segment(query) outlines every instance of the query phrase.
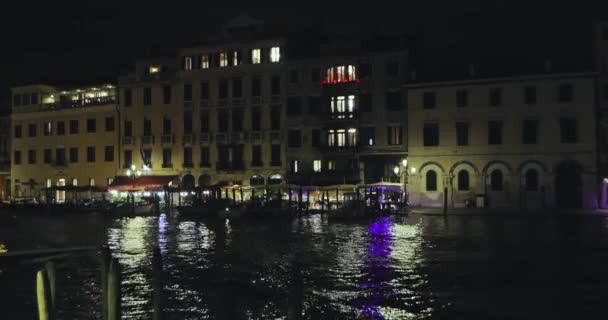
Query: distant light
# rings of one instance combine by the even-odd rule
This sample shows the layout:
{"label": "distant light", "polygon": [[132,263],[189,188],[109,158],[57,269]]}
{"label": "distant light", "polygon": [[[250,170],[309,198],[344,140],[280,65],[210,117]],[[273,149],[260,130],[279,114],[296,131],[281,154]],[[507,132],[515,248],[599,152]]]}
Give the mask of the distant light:
{"label": "distant light", "polygon": [[414,174],[416,173],[416,168],[414,167],[411,168],[411,173]]}
{"label": "distant light", "polygon": [[118,191],[116,190],[111,190],[110,193],[112,195],[117,195],[118,193]]}
{"label": "distant light", "polygon": [[126,175],[130,177],[132,173],[132,171],[131,170],[127,170],[126,173]]}
{"label": "distant light", "polygon": [[143,192],[143,196],[147,197],[151,196],[151,193],[149,192]]}
{"label": "distant light", "polygon": [[408,161],[407,159],[403,159],[402,161],[402,165],[405,167],[407,167]]}
{"label": "distant light", "polygon": [[603,182],[604,184],[608,184],[608,178],[604,177],[606,178],[603,178]]}
{"label": "distant light", "polygon": [[398,175],[400,170],[399,167],[400,166],[395,166],[393,169],[394,173],[397,175]]}
{"label": "distant light", "polygon": [[136,173],[137,176],[141,176],[142,172],[138,170]]}
{"label": "distant light", "polygon": [[135,171],[136,167],[135,165],[131,165],[131,170]]}
{"label": "distant light", "polygon": [[120,195],[121,197],[125,197],[129,194],[126,192],[121,192]]}
{"label": "distant light", "polygon": [[188,193],[186,192],[180,192],[180,196],[184,197],[188,195]]}
{"label": "distant light", "polygon": [[229,211],[229,208],[227,207],[226,206],[225,211]]}

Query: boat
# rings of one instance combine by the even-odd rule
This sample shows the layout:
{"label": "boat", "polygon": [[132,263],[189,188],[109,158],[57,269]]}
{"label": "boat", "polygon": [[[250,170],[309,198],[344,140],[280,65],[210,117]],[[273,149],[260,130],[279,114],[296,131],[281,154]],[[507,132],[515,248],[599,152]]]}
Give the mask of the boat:
{"label": "boat", "polygon": [[123,216],[130,216],[145,215],[156,214],[156,209],[155,211],[156,206],[154,203],[142,202],[136,202],[135,204],[124,202],[120,202],[109,206],[108,212],[110,215]]}
{"label": "boat", "polygon": [[176,207],[179,213],[183,215],[200,217],[203,218],[234,218],[242,216],[245,212],[245,206],[241,205],[235,205],[231,199],[208,199],[210,200],[197,199],[191,205],[179,206]]}

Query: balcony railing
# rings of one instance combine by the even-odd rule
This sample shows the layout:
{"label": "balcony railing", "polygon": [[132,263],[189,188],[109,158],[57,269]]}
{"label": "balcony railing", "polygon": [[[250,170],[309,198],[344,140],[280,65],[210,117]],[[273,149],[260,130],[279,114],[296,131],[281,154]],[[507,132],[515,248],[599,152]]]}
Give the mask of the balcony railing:
{"label": "balcony railing", "polygon": [[161,143],[164,144],[173,144],[174,142],[174,135],[170,134],[165,134],[161,136]]}
{"label": "balcony railing", "polygon": [[216,141],[219,143],[227,143],[228,137],[227,133],[218,133],[214,136],[216,136]]}
{"label": "balcony railing", "polygon": [[279,95],[273,95],[270,100],[270,104],[277,105],[277,104],[281,104],[281,96]]}
{"label": "balcony railing", "polygon": [[204,99],[200,101],[200,107],[202,108],[206,108],[210,106],[209,100],[208,99]]}
{"label": "balcony railing", "polygon": [[225,97],[224,99],[218,99],[218,106],[221,107],[227,107],[228,105],[228,101]]}
{"label": "balcony railing", "polygon": [[242,98],[233,98],[231,101],[231,105],[234,106],[242,106],[244,103],[244,99]]}
{"label": "balcony railing", "polygon": [[245,170],[245,166],[243,161],[224,162],[218,161],[216,164],[216,170],[219,171],[240,171]]}
{"label": "balcony railing", "polygon": [[271,131],[270,134],[270,138],[271,142],[280,142],[282,137],[281,136],[281,132],[279,131]]}
{"label": "balcony railing", "polygon": [[146,145],[153,144],[154,144],[155,141],[154,136],[142,136],[142,144]]}
{"label": "balcony railing", "polygon": [[131,145],[135,144],[135,137],[131,136],[124,136],[123,139],[123,144],[126,145]]}
{"label": "balcony railing", "polygon": [[329,118],[333,120],[341,120],[356,119],[357,117],[357,113],[353,112],[330,112],[328,115]]}
{"label": "balcony railing", "polygon": [[211,133],[205,132],[204,132],[200,134],[200,144],[209,144],[211,141]]}
{"label": "balcony railing", "polygon": [[191,134],[186,134],[188,135],[184,135],[182,139],[183,144],[192,144],[194,141],[194,136]]}
{"label": "balcony railing", "polygon": [[247,139],[248,135],[246,132],[232,132],[230,135],[230,142],[233,143],[239,143],[243,142]]}
{"label": "balcony railing", "polygon": [[255,96],[253,97],[252,98],[252,105],[261,105],[263,104],[263,100],[261,96]]}
{"label": "balcony railing", "polygon": [[75,100],[68,100],[60,102],[48,103],[40,105],[40,110],[52,110],[74,108],[92,106],[113,104],[117,103],[116,96],[106,96],[104,97],[100,97],[86,98]]}
{"label": "balcony railing", "polygon": [[203,162],[202,162],[199,164],[201,168],[211,168],[211,163],[206,161],[205,161]]}
{"label": "balcony railing", "polygon": [[260,160],[256,161],[252,161],[251,164],[252,167],[263,167],[263,162]]}
{"label": "balcony railing", "polygon": [[183,165],[184,168],[192,168],[194,167],[193,162],[184,162]]}
{"label": "balcony railing", "polygon": [[191,110],[193,105],[192,101],[185,101],[183,106],[184,108],[184,110]]}
{"label": "balcony railing", "polygon": [[162,168],[173,168],[173,164],[171,163],[163,163],[162,166]]}
{"label": "balcony railing", "polygon": [[263,140],[263,132],[259,131],[255,131],[251,133],[251,138],[252,142],[258,142]]}

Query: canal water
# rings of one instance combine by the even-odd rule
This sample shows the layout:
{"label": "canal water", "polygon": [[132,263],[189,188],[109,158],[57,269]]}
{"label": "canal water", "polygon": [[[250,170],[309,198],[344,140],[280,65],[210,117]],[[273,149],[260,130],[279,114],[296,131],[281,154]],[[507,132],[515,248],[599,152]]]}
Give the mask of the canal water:
{"label": "canal water", "polygon": [[[123,319],[152,319],[152,252],[159,246],[162,256],[166,319],[286,319],[289,299],[296,292],[294,283],[302,282],[303,319],[587,319],[602,318],[608,296],[608,218],[600,215],[523,216],[514,212],[514,216],[430,216],[386,217],[357,222],[334,222],[317,215],[282,221],[208,223],[174,213],[152,217],[112,218],[96,215],[49,218],[25,217],[14,226],[0,226],[0,243],[10,251],[44,248],[108,245],[123,267]],[[79,254],[57,260],[57,307],[60,319],[100,319],[99,263],[96,254]],[[6,266],[0,258],[0,319],[35,319],[35,264]]]}

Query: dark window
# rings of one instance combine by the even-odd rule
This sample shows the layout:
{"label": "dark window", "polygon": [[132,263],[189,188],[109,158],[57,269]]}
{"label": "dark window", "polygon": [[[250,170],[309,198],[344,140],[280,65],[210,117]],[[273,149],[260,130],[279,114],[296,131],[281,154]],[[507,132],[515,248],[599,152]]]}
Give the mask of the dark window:
{"label": "dark window", "polygon": [[271,148],[271,166],[280,166],[281,164],[281,146],[279,145],[272,145]]}
{"label": "dark window", "polygon": [[31,96],[31,104],[38,104],[38,94],[36,93],[32,93]]}
{"label": "dark window", "polygon": [[524,100],[525,104],[536,104],[537,100],[537,88],[534,86],[526,86],[524,89]]}
{"label": "dark window", "polygon": [[124,163],[123,167],[126,168],[130,168],[132,164],[132,151],[130,150],[125,150],[124,153]]}
{"label": "dark window", "polygon": [[221,132],[227,132],[229,129],[229,115],[228,110],[219,110],[218,115],[218,130]]}
{"label": "dark window", "polygon": [[13,96],[13,106],[20,106],[21,104],[21,96],[20,94],[16,94],[14,95]]}
{"label": "dark window", "polygon": [[302,97],[298,97],[292,96],[293,97],[288,97],[287,104],[287,115],[300,115],[302,112]]}
{"label": "dark window", "polygon": [[575,118],[560,118],[560,139],[561,143],[576,143],[578,139],[577,130],[578,132],[578,127],[577,122]]}
{"label": "dark window", "polygon": [[289,82],[292,83],[297,83],[298,81],[298,71],[296,70],[290,70],[289,77]]}
{"label": "dark window", "polygon": [[201,111],[200,116],[200,124],[201,132],[209,132],[210,127],[210,123],[209,112],[207,111]]}
{"label": "dark window", "polygon": [[219,81],[219,98],[222,99],[227,99],[228,97],[228,81],[224,79],[223,79]]}
{"label": "dark window", "polygon": [[313,68],[311,71],[310,75],[311,81],[316,83],[320,82],[320,69],[318,68]]}
{"label": "dark window", "polygon": [[[71,163],[77,163],[78,161],[78,148],[76,147],[71,147],[69,150],[69,159]],[[50,153],[49,154],[50,156]]]}
{"label": "dark window", "polygon": [[222,146],[218,145],[217,148],[218,161],[218,165],[217,170],[222,170],[228,168],[229,164],[229,157],[230,151],[228,146]]}
{"label": "dark window", "polygon": [[88,147],[87,148],[87,162],[95,162],[95,147],[90,146]]}
{"label": "dark window", "polygon": [[523,121],[522,140],[523,144],[535,144],[537,143],[538,121],[538,120],[531,119],[529,120],[525,120]]}
{"label": "dark window", "polygon": [[232,80],[232,97],[235,98],[241,98],[243,94],[242,91],[243,91],[242,86],[242,81],[240,78],[236,78]]}
{"label": "dark window", "polygon": [[20,165],[21,163],[21,151],[17,150],[15,151],[14,152],[14,164],[16,165]]}
{"label": "dark window", "polygon": [[261,79],[258,77],[254,77],[252,80],[252,96],[255,97],[261,96]]}
{"label": "dark window", "polygon": [[603,89],[603,99],[607,101],[608,101],[608,84],[604,84]]}
{"label": "dark window", "polygon": [[423,108],[426,109],[434,109],[436,106],[436,96],[435,92],[424,92],[423,95]]}
{"label": "dark window", "polygon": [[321,145],[321,130],[319,129],[312,129],[312,135],[311,144],[313,147],[317,147]]}
{"label": "dark window", "polygon": [[143,88],[143,105],[146,106],[151,105],[152,103],[152,88],[148,87],[144,87],[146,88]]}
{"label": "dark window", "polygon": [[273,76],[271,79],[271,95],[280,95],[281,91],[281,86],[280,77],[278,76]]}
{"label": "dark window", "polygon": [[105,146],[104,153],[104,161],[106,162],[110,162],[114,161],[114,146]]}
{"label": "dark window", "polygon": [[233,109],[232,112],[232,131],[242,131],[243,129],[243,125],[244,117],[243,113],[244,113],[243,109]]}
{"label": "dark window", "polygon": [[152,149],[144,149],[143,152],[143,158],[144,164],[145,164],[150,168],[152,168]]}
{"label": "dark window", "polygon": [[498,120],[494,120],[496,121],[489,121],[488,126],[488,144],[493,145],[498,145],[502,144],[502,129],[503,125],[502,121]]}
{"label": "dark window", "polygon": [[502,96],[502,92],[500,88],[490,88],[489,91],[489,102],[491,106],[497,106],[501,104]]}
{"label": "dark window", "polygon": [[573,89],[573,85],[568,83],[566,84],[561,84],[559,87],[558,98],[559,102],[571,102],[573,99],[573,94],[574,96]]}
{"label": "dark window", "polygon": [[367,63],[363,63],[359,64],[359,74],[362,79],[367,78],[371,78],[372,76],[372,68],[371,64]]}
{"label": "dark window", "polygon": [[124,105],[127,106],[132,106],[132,90],[130,89],[124,89]]}
{"label": "dark window", "polygon": [[458,190],[461,191],[468,191],[469,189],[469,172],[465,170],[460,170],[458,173]]}
{"label": "dark window", "polygon": [[165,117],[164,119],[163,117],[163,135],[167,135],[171,134],[172,130],[172,126],[171,119]]}
{"label": "dark window", "polygon": [[211,164],[210,159],[210,155],[209,148],[207,147],[201,147],[201,161],[200,166],[203,167],[210,167]]}
{"label": "dark window", "polygon": [[[28,127],[28,137],[36,137],[37,133],[37,125],[35,124],[29,124]],[[20,130],[21,127],[22,126],[18,126]],[[16,127],[15,127],[16,129],[18,128]]]}
{"label": "dark window", "polygon": [[301,131],[299,130],[289,130],[288,133],[288,147],[291,148],[300,148],[302,144],[302,140]]}
{"label": "dark window", "polygon": [[401,145],[402,143],[402,126],[391,126],[387,127],[388,140],[388,144],[391,145]]}
{"label": "dark window", "polygon": [[387,71],[387,75],[390,76],[398,76],[399,74],[399,63],[397,62],[391,62],[386,65]]}
{"label": "dark window", "polygon": [[52,161],[52,150],[50,149],[44,149],[43,158],[44,163],[46,164],[50,164]]}
{"label": "dark window", "polygon": [[439,144],[439,127],[437,123],[425,123],[423,129],[423,146],[438,146]]}
{"label": "dark window", "polygon": [[183,127],[184,133],[185,135],[189,135],[192,134],[193,130],[192,121],[192,111],[184,111],[183,118]]}
{"label": "dark window", "polygon": [[188,147],[185,147],[183,152],[184,154],[184,161],[183,166],[187,168],[191,168],[193,167],[193,163],[192,148]]}
{"label": "dark window", "polygon": [[127,120],[124,123],[124,136],[129,137],[131,137],[133,135],[132,130],[132,122]]}
{"label": "dark window", "polygon": [[468,91],[466,90],[458,90],[456,93],[456,105],[458,108],[462,108],[467,106],[468,104]]}
{"label": "dark window", "polygon": [[30,94],[24,93],[22,96],[22,104],[25,105],[29,105],[30,103]]}
{"label": "dark window", "polygon": [[57,125],[57,135],[65,135],[65,122],[63,121],[58,121],[56,125]]}
{"label": "dark window", "polygon": [[386,108],[389,110],[401,110],[402,108],[402,97],[400,91],[395,91],[397,92],[387,92],[386,95]]}
{"label": "dark window", "polygon": [[253,131],[260,131],[261,129],[261,123],[262,121],[261,112],[260,108],[253,108],[251,112],[251,122],[252,120],[251,126]]}
{"label": "dark window", "polygon": [[172,160],[171,149],[167,148],[163,149],[163,162],[162,167],[165,168],[171,168],[172,166]]}
{"label": "dark window", "polygon": [[96,131],[96,119],[94,118],[91,118],[87,119],[87,132],[90,133],[95,133]]}
{"label": "dark window", "polygon": [[359,96],[359,106],[361,111],[364,112],[371,112],[372,110],[372,95],[368,93],[364,93]]}
{"label": "dark window", "polygon": [[435,171],[431,170],[430,170],[426,172],[426,191],[437,191],[437,175]]}
{"label": "dark window", "polygon": [[262,166],[262,154],[261,150],[262,146],[260,145],[253,145],[252,148],[252,166]]}
{"label": "dark window", "polygon": [[526,191],[537,191],[539,182],[538,176],[538,172],[534,169],[528,169],[525,174],[525,187]]}
{"label": "dark window", "polygon": [[271,126],[271,130],[280,130],[281,126],[281,111],[279,107],[272,107],[270,113]]}
{"label": "dark window", "polygon": [[192,84],[190,83],[185,83],[183,89],[184,102],[185,101],[191,101],[192,99]]}
{"label": "dark window", "polygon": [[468,145],[469,125],[468,123],[464,122],[457,122],[456,125],[456,129],[457,145],[460,146],[464,146]]}
{"label": "dark window", "polygon": [[201,84],[201,89],[200,96],[201,100],[208,100],[209,98],[209,82],[205,81],[202,81]]}
{"label": "dark window", "polygon": [[321,98],[318,96],[310,96],[308,97],[308,101],[309,113],[312,114],[319,114],[321,111]]}
{"label": "dark window", "polygon": [[143,127],[144,135],[145,136],[151,136],[152,132],[151,130],[152,128],[151,124],[151,120],[149,119],[144,119]]}
{"label": "dark window", "polygon": [[163,87],[163,104],[170,104],[172,99],[172,87],[169,85]]}
{"label": "dark window", "polygon": [[57,165],[64,166],[66,163],[66,155],[65,148],[58,148],[54,151],[56,151],[55,160]]}
{"label": "dark window", "polygon": [[20,125],[15,125],[14,128],[14,134],[15,138],[20,138],[22,135],[22,126]]}
{"label": "dark window", "polygon": [[375,144],[375,128],[373,127],[362,127],[360,130],[361,143],[364,145],[369,146],[374,146]]}
{"label": "dark window", "polygon": [[114,117],[106,117],[105,120],[105,130],[109,132],[110,131],[114,131],[115,127]]}
{"label": "dark window", "polygon": [[490,175],[490,183],[491,191],[503,191],[503,176],[502,171],[501,171],[497,169],[493,171],[492,171]]}
{"label": "dark window", "polygon": [[34,150],[29,150],[28,153],[28,164],[35,164],[36,162],[36,151]]}
{"label": "dark window", "polygon": [[79,121],[77,120],[70,120],[70,134],[78,134],[79,132]]}

